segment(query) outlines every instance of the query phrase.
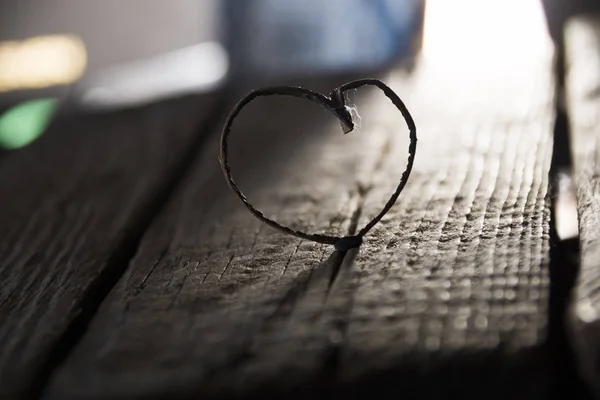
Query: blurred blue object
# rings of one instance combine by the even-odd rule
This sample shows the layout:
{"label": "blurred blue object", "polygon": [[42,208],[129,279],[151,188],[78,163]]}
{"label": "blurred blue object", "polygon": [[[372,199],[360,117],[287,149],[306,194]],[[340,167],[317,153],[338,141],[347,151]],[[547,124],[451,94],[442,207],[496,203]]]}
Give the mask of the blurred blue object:
{"label": "blurred blue object", "polygon": [[425,0],[169,0],[109,0],[84,2],[77,0],[2,0],[0,4],[0,108],[11,107],[21,102],[39,98],[57,98],[63,109],[85,107],[126,107],[192,92],[211,91],[237,77],[269,78],[287,76],[362,71],[379,68],[395,60],[411,54],[413,39],[420,35]]}
{"label": "blurred blue object", "polygon": [[230,25],[229,34],[229,46],[232,52],[234,75],[294,75],[310,73],[336,72],[379,68],[393,61],[410,55],[414,51],[413,40],[421,34],[424,4],[423,0],[252,0],[243,1],[229,0],[228,7]]}

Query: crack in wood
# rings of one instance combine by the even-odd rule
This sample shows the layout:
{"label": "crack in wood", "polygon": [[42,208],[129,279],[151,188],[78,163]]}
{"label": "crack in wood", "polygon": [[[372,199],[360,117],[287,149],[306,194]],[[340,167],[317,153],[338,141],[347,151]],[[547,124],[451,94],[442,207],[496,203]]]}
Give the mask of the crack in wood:
{"label": "crack in wood", "polygon": [[155,270],[156,268],[163,259],[167,253],[168,249],[168,246],[165,246],[157,258],[148,272],[144,277],[139,285],[138,284],[135,291],[134,289],[134,296],[139,294],[146,286],[146,283],[149,278]]}
{"label": "crack in wood", "polygon": [[303,239],[299,239],[298,242],[298,243],[294,249],[290,254],[285,264],[283,270],[282,268],[281,276],[285,275],[286,272],[293,258],[296,254],[299,248],[303,241]]}
{"label": "crack in wood", "polygon": [[[346,290],[341,289],[342,280],[338,278],[341,274],[345,275],[343,281],[349,281],[353,274],[352,269],[357,256],[360,251],[360,247],[351,249],[343,254],[340,262],[332,266],[332,271],[322,309],[324,311],[334,292],[339,296],[346,298],[345,306],[334,315],[329,324],[333,337],[323,357],[322,365],[324,393],[331,391],[341,362],[341,350],[347,339],[347,331],[352,308],[354,293],[358,282],[351,283]],[[352,235],[356,234],[366,199],[373,188],[372,184],[364,186],[357,182],[358,199],[356,208],[352,214],[347,234]],[[391,147],[392,149],[391,139],[388,133],[376,159],[371,174],[371,179],[384,171],[385,164],[388,158],[392,156]]]}

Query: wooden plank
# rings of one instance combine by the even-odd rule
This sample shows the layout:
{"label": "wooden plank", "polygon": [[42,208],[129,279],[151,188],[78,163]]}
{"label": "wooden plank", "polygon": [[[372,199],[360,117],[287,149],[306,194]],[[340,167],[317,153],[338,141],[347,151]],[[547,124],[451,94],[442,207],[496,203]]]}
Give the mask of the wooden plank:
{"label": "wooden plank", "polygon": [[[54,377],[46,393],[49,398],[138,398],[239,397],[284,395],[301,398],[312,395],[464,395],[468,397],[515,398],[547,395],[542,346],[545,336],[548,293],[549,203],[547,196],[548,173],[552,147],[553,83],[550,58],[496,69],[452,70],[445,64],[434,67],[422,62],[413,74],[395,70],[384,78],[407,102],[417,121],[420,141],[413,175],[394,210],[380,222],[359,250],[341,254],[329,247],[301,241],[259,224],[229,191],[217,163],[217,142],[208,147],[180,192],[148,232],[127,272],[104,303],[86,335]],[[381,94],[368,94],[364,104],[359,102],[362,129],[345,136],[327,111],[303,108],[295,100],[277,99],[245,111],[233,135],[234,174],[249,198],[278,220],[316,231],[351,234],[384,204],[406,165],[408,134],[399,114]],[[335,85],[324,84],[325,94]]]}
{"label": "wooden plank", "polygon": [[183,167],[191,146],[197,146],[200,126],[214,111],[217,98],[195,96],[120,112],[59,117],[46,134],[28,148],[4,154],[0,168],[0,227],[0,344],[0,398],[27,398],[35,395],[57,362],[61,360],[99,304],[103,294],[120,275],[144,228],[150,221],[175,179],[175,174]]}
{"label": "wooden plank", "polygon": [[570,20],[565,30],[566,68],[566,90],[572,149],[580,234],[580,268],[573,294],[569,315],[569,323],[570,332],[582,372],[589,382],[596,390],[600,392],[598,359],[599,353],[598,340],[600,317],[600,235],[598,222],[600,217],[600,166],[600,128],[598,124],[600,101],[600,15],[585,17],[580,17]]}

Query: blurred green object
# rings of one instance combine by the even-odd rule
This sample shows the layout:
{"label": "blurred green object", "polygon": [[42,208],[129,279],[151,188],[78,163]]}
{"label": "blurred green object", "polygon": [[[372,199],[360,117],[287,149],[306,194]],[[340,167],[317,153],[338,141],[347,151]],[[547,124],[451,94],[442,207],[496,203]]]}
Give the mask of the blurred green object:
{"label": "blurred green object", "polygon": [[57,100],[51,98],[47,99],[38,99],[22,103],[7,110],[0,117],[0,146],[6,149],[18,149],[26,146],[35,140],[44,132],[56,110],[57,106]]}

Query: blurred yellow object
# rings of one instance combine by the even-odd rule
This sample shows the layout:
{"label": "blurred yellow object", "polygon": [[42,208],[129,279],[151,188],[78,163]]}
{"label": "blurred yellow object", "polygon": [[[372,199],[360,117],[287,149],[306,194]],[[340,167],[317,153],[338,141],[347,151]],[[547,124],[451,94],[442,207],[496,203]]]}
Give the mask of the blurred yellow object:
{"label": "blurred yellow object", "polygon": [[85,70],[87,63],[86,49],[81,39],[73,35],[49,35],[36,37],[20,41],[0,42],[0,93],[11,91],[29,89],[37,89],[52,86],[69,84],[78,80]]}

